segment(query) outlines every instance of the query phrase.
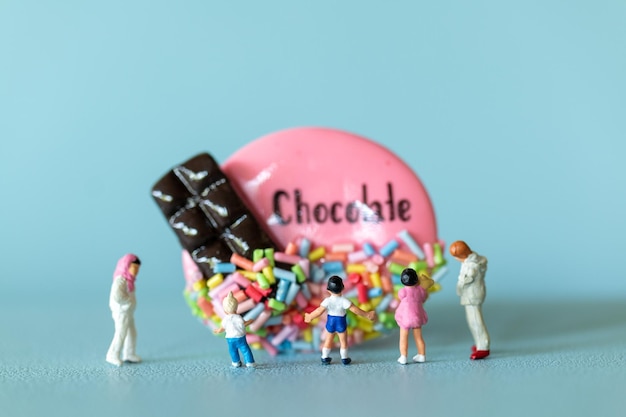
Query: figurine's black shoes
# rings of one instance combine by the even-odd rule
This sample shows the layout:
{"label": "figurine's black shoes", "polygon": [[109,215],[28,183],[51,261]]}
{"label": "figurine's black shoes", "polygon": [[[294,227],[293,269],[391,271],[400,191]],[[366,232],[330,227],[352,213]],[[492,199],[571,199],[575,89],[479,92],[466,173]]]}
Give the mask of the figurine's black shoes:
{"label": "figurine's black shoes", "polygon": [[351,362],[351,358],[347,357],[349,358],[342,358],[342,361],[343,365],[349,365]]}
{"label": "figurine's black shoes", "polygon": [[321,358],[321,361],[323,365],[329,365],[331,363],[332,359],[333,358],[327,357],[325,358]]}

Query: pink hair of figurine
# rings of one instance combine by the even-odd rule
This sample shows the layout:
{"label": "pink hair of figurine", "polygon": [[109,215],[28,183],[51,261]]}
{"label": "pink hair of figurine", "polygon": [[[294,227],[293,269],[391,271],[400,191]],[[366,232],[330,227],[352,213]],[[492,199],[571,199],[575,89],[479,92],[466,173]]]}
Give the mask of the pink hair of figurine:
{"label": "pink hair of figurine", "polygon": [[133,292],[135,287],[134,284],[136,277],[130,273],[129,268],[131,264],[135,264],[140,265],[141,263],[139,259],[136,255],[132,254],[127,254],[118,260],[113,276],[113,279],[121,275],[127,282],[127,287],[130,292]]}

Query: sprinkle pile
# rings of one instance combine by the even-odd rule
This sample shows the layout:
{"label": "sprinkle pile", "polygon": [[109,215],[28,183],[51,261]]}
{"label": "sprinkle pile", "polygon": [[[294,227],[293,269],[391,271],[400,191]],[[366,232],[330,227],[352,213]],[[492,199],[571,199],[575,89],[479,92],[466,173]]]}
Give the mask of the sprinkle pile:
{"label": "sprinkle pile", "polygon": [[304,313],[313,311],[327,295],[326,282],[330,276],[337,275],[343,278],[345,286],[344,295],[365,311],[376,310],[378,320],[373,323],[348,312],[348,343],[352,345],[378,337],[384,332],[397,327],[393,314],[398,304],[397,293],[402,286],[399,276],[405,267],[430,273],[436,284],[428,291],[435,292],[441,288],[438,282],[446,271],[442,242],[425,243],[421,248],[406,229],[379,249],[366,242],[359,245],[352,243],[335,244],[331,246],[316,246],[306,238],[297,239],[288,245],[283,252],[266,249],[255,249],[251,260],[236,254],[231,255],[230,263],[218,263],[215,268],[216,274],[211,277],[204,277],[187,252],[183,250],[183,267],[187,284],[183,293],[194,315],[211,329],[219,327],[223,316],[222,301],[230,291],[240,303],[237,312],[247,320],[254,320],[248,328],[247,340],[253,348],[264,349],[273,356],[280,352],[317,350],[326,336],[325,315],[309,324],[304,323]]}

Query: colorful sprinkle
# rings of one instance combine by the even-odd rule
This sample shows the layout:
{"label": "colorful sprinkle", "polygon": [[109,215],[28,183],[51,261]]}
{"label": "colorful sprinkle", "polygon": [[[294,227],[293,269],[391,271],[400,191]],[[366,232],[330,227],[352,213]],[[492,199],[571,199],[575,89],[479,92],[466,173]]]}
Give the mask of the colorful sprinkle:
{"label": "colorful sprinkle", "polygon": [[[250,260],[238,255],[231,258],[229,263],[215,264],[215,275],[205,278],[201,274],[192,282],[188,280],[184,295],[193,313],[209,328],[217,328],[225,314],[221,305],[222,298],[230,291],[240,301],[238,311],[247,320],[252,320],[247,337],[251,346],[266,349],[271,356],[284,351],[306,351],[317,350],[326,336],[324,315],[310,324],[304,323],[303,313],[313,311],[326,295],[326,280],[332,275],[342,276],[346,285],[345,295],[355,304],[366,310],[376,310],[379,322],[373,323],[348,313],[348,340],[350,344],[372,339],[397,326],[394,319],[394,311],[398,304],[396,292],[400,286],[399,276],[404,268],[409,267],[419,271],[427,271],[437,283],[430,289],[432,293],[440,288],[439,281],[446,272],[443,242],[423,243],[425,255],[416,254],[419,244],[405,231],[398,233],[398,240],[391,240],[377,251],[367,242],[360,245],[348,241],[330,246],[315,246],[314,242],[301,238],[293,242],[283,252],[270,249],[254,249]],[[186,274],[195,272],[186,270]]]}

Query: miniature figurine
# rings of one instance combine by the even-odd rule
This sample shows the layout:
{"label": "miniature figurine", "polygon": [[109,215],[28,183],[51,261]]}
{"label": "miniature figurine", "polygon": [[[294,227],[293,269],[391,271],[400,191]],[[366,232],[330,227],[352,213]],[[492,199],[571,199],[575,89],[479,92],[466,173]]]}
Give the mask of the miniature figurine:
{"label": "miniature figurine", "polygon": [[401,364],[407,364],[408,348],[409,329],[412,329],[418,353],[413,358],[414,362],[422,363],[425,362],[425,343],[422,336],[421,327],[428,322],[428,316],[422,305],[428,297],[428,289],[435,283],[427,274],[423,273],[418,274],[412,268],[407,268],[402,271],[401,277],[401,281],[404,287],[399,290],[398,295],[400,303],[395,312],[395,318],[400,328],[400,335],[399,342],[400,356],[397,361]]}
{"label": "miniature figurine", "polygon": [[455,241],[449,248],[450,254],[462,264],[456,287],[457,295],[459,295],[461,305],[465,306],[467,321],[475,343],[472,347],[472,353],[469,358],[473,360],[486,358],[490,353],[490,341],[488,332],[484,322],[481,306],[485,299],[486,291],[484,279],[487,268],[487,258],[479,255],[471,250],[469,246],[463,241]]}
{"label": "miniature figurine", "polygon": [[136,278],[140,268],[141,263],[138,257],[133,254],[127,254],[119,259],[113,275],[113,281],[110,294],[109,304],[115,325],[115,333],[113,339],[106,356],[106,361],[119,367],[123,361],[135,363],[141,362],[141,358],[135,353],[136,341],[137,334],[134,319],[134,311],[136,306],[135,287]]}
{"label": "miniature figurine", "polygon": [[246,367],[255,367],[255,361],[250,348],[246,340],[246,326],[253,322],[253,320],[244,321],[241,315],[237,314],[238,302],[231,292],[222,301],[223,308],[226,315],[221,322],[221,327],[212,331],[216,334],[226,332],[226,338],[230,355],[232,360],[232,367],[241,367],[240,350],[243,355]]}
{"label": "miniature figurine", "polygon": [[325,298],[317,309],[310,313],[305,313],[304,321],[308,323],[320,316],[326,311],[328,311],[326,325],[326,329],[330,335],[325,339],[322,351],[321,360],[322,364],[330,364],[332,359],[329,355],[333,344],[334,335],[337,334],[340,342],[340,355],[343,365],[350,365],[351,359],[348,355],[346,310],[349,310],[355,314],[373,321],[375,318],[375,312],[371,311],[367,312],[354,305],[350,300],[342,296],[344,288],[343,280],[338,276],[331,276],[328,281],[327,286],[330,297]]}

